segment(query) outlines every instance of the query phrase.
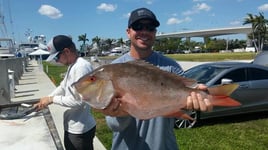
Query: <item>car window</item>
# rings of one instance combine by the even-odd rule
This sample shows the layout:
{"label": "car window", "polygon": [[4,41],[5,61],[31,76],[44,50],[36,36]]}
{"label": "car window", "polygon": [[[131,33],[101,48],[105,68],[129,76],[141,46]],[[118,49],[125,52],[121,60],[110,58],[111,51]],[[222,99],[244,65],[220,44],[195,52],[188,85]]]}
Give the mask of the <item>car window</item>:
{"label": "car window", "polygon": [[223,77],[216,82],[214,83],[217,84],[221,84],[221,79],[225,78],[233,80],[233,82],[242,82],[247,80],[246,73],[246,69],[237,69],[233,70],[229,72],[222,76]]}
{"label": "car window", "polygon": [[200,83],[204,83],[204,84],[206,83],[213,78],[218,74],[226,69],[227,68],[222,67],[208,66],[197,66],[199,67],[195,67],[188,70],[184,73],[184,76],[190,78],[194,79]]}
{"label": "car window", "polygon": [[248,76],[249,80],[259,80],[268,79],[268,71],[256,68],[249,68],[248,71]]}

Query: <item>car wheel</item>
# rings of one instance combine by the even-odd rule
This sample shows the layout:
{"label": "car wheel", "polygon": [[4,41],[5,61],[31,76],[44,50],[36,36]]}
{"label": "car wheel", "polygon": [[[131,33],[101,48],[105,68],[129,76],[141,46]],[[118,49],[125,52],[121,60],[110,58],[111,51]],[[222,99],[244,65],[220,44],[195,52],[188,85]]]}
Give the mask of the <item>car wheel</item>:
{"label": "car wheel", "polygon": [[175,118],[175,128],[192,128],[197,125],[197,122],[199,118],[199,112],[197,111],[187,111],[185,112],[195,120],[191,120],[179,118]]}

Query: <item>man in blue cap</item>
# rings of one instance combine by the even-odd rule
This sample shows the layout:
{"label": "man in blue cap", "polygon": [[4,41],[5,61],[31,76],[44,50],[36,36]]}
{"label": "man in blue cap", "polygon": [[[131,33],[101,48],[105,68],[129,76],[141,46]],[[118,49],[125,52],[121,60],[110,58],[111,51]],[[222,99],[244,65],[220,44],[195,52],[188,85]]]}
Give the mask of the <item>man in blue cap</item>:
{"label": "man in blue cap", "polygon": [[[177,150],[178,148],[175,135],[174,134],[174,118],[170,117],[158,117],[146,120],[140,120],[129,115],[120,109],[120,104],[114,99],[111,104],[105,109],[100,111],[107,115],[106,119],[108,126],[112,129],[113,133],[112,150]],[[112,62],[113,63],[119,63],[141,59],[152,64],[157,66],[161,69],[180,75],[182,75],[183,71],[180,65],[175,61],[160,54],[153,51],[152,49],[155,39],[156,29],[160,24],[153,12],[146,8],[140,8],[132,11],[128,22],[127,35],[131,42],[130,51]],[[212,110],[212,105],[208,99],[203,99],[201,95],[192,92],[187,99],[187,109],[192,109],[204,111]],[[199,85],[200,90],[201,89],[207,88]]]}

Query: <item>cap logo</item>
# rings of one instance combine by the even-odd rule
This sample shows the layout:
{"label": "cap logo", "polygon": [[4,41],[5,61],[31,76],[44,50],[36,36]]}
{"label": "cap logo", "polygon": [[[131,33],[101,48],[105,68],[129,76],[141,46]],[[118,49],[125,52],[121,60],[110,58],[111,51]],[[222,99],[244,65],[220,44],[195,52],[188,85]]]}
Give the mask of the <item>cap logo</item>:
{"label": "cap logo", "polygon": [[138,16],[151,16],[151,13],[147,11],[141,10],[140,10],[137,12]]}

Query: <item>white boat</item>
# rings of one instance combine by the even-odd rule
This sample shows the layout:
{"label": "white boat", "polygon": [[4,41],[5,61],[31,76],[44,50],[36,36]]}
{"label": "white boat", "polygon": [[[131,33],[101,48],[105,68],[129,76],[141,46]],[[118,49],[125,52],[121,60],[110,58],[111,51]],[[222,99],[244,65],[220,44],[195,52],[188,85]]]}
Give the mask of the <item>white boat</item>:
{"label": "white boat", "polygon": [[129,47],[116,47],[114,48],[110,51],[109,57],[110,56],[119,56],[124,54],[128,52],[129,51]]}
{"label": "white boat", "polygon": [[[8,34],[4,19],[5,17],[6,16],[2,13],[3,11],[2,9],[7,7],[0,7],[0,31],[1,29],[0,36],[0,59],[2,58],[6,58],[15,57],[15,51],[16,51],[13,39],[8,36]],[[3,6],[4,1],[0,1],[1,6]],[[9,7],[6,8],[9,10]],[[8,4],[7,6],[9,6]]]}
{"label": "white boat", "polygon": [[15,48],[13,40],[10,38],[0,38],[0,58],[6,58],[15,57]]}
{"label": "white boat", "polygon": [[38,43],[31,43],[26,42],[24,43],[20,43],[18,47],[18,52],[22,54],[23,57],[28,56],[28,54],[32,53],[33,52],[38,49],[39,46]]}
{"label": "white boat", "polygon": [[29,55],[29,54],[39,49],[47,49],[46,42],[46,37],[43,35],[37,35],[39,36],[34,36],[34,37],[33,39],[30,35],[28,38],[28,42],[23,42],[19,44],[18,48],[18,52],[20,52],[24,58],[25,57]]}

